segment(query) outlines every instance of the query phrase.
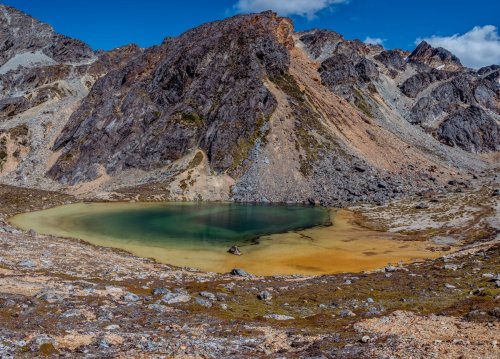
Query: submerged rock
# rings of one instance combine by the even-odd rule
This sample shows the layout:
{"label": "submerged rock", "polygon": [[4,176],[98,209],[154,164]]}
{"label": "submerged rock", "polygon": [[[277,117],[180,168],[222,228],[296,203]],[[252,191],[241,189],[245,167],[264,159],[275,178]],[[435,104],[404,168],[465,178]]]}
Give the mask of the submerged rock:
{"label": "submerged rock", "polygon": [[239,256],[242,254],[238,246],[233,246],[229,248],[228,253]]}

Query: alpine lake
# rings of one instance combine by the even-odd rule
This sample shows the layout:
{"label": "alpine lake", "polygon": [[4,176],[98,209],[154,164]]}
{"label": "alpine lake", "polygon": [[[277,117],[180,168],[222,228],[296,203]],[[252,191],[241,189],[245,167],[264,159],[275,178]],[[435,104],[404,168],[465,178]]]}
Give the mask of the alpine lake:
{"label": "alpine lake", "polygon": [[[191,267],[205,271],[225,273],[236,267],[256,275],[285,275],[294,274],[315,275],[345,272],[356,272],[381,268],[388,264],[437,257],[442,253],[429,249],[429,243],[405,240],[402,235],[370,230],[356,224],[350,211],[310,206],[225,203],[203,203],[174,202],[170,203],[80,203],[20,214],[9,219],[12,224],[24,230],[32,229],[41,234],[81,239],[95,245],[121,249],[142,257],[153,258],[159,262],[181,267]],[[242,255],[238,256],[228,253],[228,249],[234,244],[240,248]]]}

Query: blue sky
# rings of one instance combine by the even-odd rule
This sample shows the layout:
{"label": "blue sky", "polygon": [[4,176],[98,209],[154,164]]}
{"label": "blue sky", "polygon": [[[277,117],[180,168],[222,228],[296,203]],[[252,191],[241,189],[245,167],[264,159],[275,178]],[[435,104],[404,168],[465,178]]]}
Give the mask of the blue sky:
{"label": "blue sky", "polygon": [[[381,41],[386,48],[414,49],[416,39],[423,38],[437,39],[436,43],[448,45],[456,52],[463,50],[463,54],[457,54],[460,58],[469,56],[471,41],[484,41],[473,49],[479,49],[476,61],[483,57],[481,51],[486,51],[494,62],[500,62],[500,42],[497,29],[500,25],[500,0],[477,0],[473,1],[457,0],[295,0],[187,0],[183,1],[155,0],[49,0],[39,1],[17,0],[4,0],[3,3],[20,9],[39,19],[52,25],[58,32],[83,40],[96,49],[109,49],[130,43],[136,43],[145,47],[160,43],[167,36],[174,36],[205,22],[224,18],[239,12],[259,10],[268,7],[293,18],[297,29],[324,28],[335,30],[350,39]],[[450,38],[455,34],[463,35],[475,27],[479,27],[479,31],[466,38]],[[485,29],[486,24],[493,26]]]}

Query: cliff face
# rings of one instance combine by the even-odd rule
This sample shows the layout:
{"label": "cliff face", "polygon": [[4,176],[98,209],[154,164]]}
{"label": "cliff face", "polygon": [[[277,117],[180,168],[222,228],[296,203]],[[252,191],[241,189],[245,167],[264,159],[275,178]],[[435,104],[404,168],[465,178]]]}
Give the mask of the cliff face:
{"label": "cliff face", "polygon": [[[30,16],[8,6],[0,5],[0,125],[1,157],[0,175],[5,182],[25,186],[42,186],[48,188],[58,188],[58,184],[54,183],[44,175],[53,161],[54,154],[50,149],[56,135],[62,130],[72,112],[77,108],[80,100],[86,96],[96,80],[114,68],[118,68],[142,51],[136,46],[129,46],[109,52],[95,52],[83,42],[58,34],[48,25],[40,22]],[[23,135],[19,137],[20,128]]]}
{"label": "cliff face", "polygon": [[200,146],[207,154],[212,168],[219,172],[235,169],[246,156],[254,142],[262,136],[262,126],[275,110],[276,101],[263,82],[264,78],[281,77],[287,70],[290,61],[287,46],[293,46],[291,23],[271,13],[258,15],[248,15],[202,26],[173,39],[168,39],[161,45],[151,49],[119,71],[114,71],[98,81],[79,109],[75,112],[54,146],[55,151],[66,145],[67,150],[49,173],[56,178],[69,183],[94,179],[90,167],[97,165],[103,166],[108,173],[113,174],[130,167],[147,170],[172,163]]}
{"label": "cliff face", "polygon": [[[8,7],[0,7],[4,48],[0,70],[0,130],[10,147],[2,180],[11,184],[65,189],[80,192],[147,193],[146,199],[232,199],[246,201],[293,201],[318,200],[337,205],[367,200],[383,201],[392,197],[442,185],[451,177],[460,176],[465,179],[490,165],[474,153],[499,151],[499,66],[493,66],[476,71],[464,68],[456,57],[444,49],[434,49],[424,42],[412,53],[346,40],[339,34],[324,29],[294,34],[292,22],[271,12],[239,16],[201,26],[144,51],[133,45],[106,52],[94,52],[81,42],[55,34],[50,27]],[[11,136],[9,130],[24,124],[29,132],[21,139]],[[23,158],[13,159],[14,143],[20,150]]]}

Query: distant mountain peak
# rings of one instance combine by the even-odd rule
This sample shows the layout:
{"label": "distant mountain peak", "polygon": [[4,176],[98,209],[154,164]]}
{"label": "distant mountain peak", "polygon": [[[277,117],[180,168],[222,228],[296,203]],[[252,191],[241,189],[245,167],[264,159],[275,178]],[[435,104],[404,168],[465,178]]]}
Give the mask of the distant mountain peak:
{"label": "distant mountain peak", "polygon": [[409,56],[409,61],[415,63],[419,63],[427,65],[436,68],[442,66],[448,69],[453,70],[459,69],[463,67],[458,57],[454,55],[449,51],[441,47],[434,48],[427,41],[422,41]]}

